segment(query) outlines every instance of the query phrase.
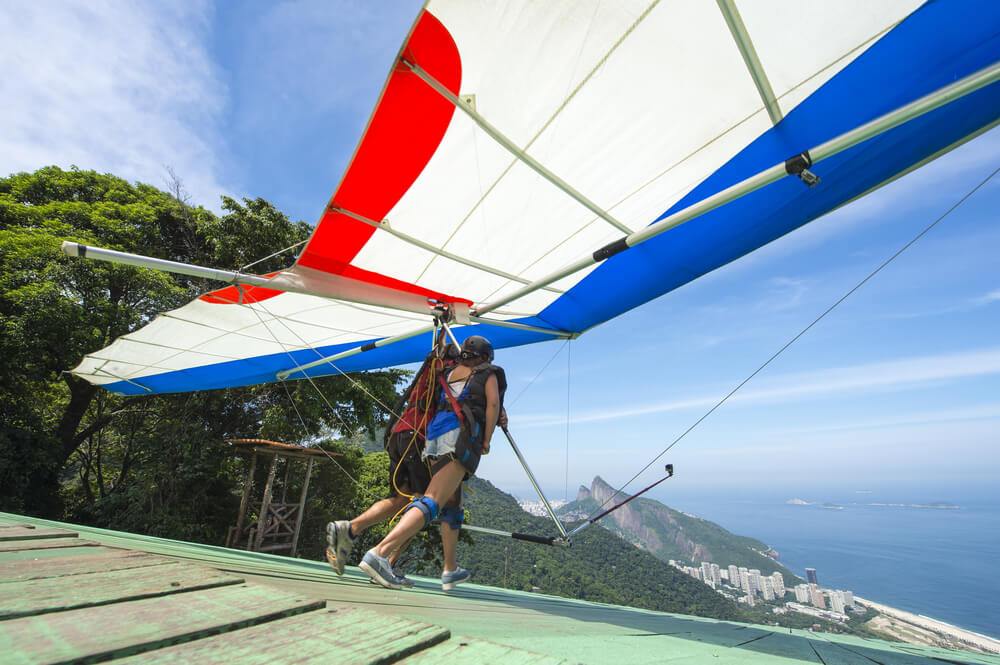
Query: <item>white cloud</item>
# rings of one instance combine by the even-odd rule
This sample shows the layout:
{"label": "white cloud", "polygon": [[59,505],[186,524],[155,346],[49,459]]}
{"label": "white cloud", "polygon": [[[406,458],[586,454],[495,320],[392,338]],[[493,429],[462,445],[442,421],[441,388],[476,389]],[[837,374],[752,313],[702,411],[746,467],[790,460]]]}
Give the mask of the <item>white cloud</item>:
{"label": "white cloud", "polygon": [[[844,368],[831,368],[807,372],[786,374],[760,381],[765,387],[738,392],[729,400],[729,404],[790,403],[831,393],[847,393],[857,396],[869,393],[912,389],[937,383],[987,375],[1000,374],[1000,347],[961,353],[916,357]],[[605,421],[693,409],[706,409],[718,402],[723,394],[666,402],[644,404],[572,415],[571,425]],[[518,424],[522,427],[534,427],[565,426],[565,417],[555,417],[549,414],[518,415]]]}
{"label": "white cloud", "polygon": [[165,188],[165,166],[173,167],[196,203],[217,208],[219,195],[227,190],[221,182],[216,131],[227,93],[206,49],[209,9],[202,3],[184,3],[175,7],[169,3],[53,2],[17,4],[17,9],[0,13],[0,85],[0,121],[5,130],[0,136],[0,172],[31,171],[51,163],[66,168],[73,164]]}
{"label": "white cloud", "polygon": [[996,302],[1000,302],[1000,289],[992,291],[977,299],[976,299],[975,303],[980,306],[985,305]]}

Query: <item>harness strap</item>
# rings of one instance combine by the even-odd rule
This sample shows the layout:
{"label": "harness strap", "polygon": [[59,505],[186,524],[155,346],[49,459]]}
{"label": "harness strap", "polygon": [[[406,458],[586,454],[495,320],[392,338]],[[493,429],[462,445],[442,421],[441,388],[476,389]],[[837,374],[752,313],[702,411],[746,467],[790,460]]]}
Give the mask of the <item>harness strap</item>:
{"label": "harness strap", "polygon": [[437,376],[448,399],[461,424],[465,425],[465,419],[457,402],[442,374],[438,374]]}

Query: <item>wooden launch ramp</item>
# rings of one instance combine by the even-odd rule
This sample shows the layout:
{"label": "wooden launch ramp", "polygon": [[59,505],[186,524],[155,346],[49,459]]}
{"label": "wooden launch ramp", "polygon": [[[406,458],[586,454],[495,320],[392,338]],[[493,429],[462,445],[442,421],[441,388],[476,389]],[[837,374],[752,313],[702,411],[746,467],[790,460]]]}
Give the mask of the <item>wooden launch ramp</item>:
{"label": "wooden launch ramp", "polygon": [[336,577],[324,563],[93,529],[0,513],[0,659],[4,664],[101,662],[130,663],[376,663],[433,664],[442,662],[553,665],[560,663],[796,663],[914,665],[949,663],[1000,664],[1000,657],[668,614],[471,585],[443,594],[437,580],[418,578],[415,590],[390,591],[371,585],[359,570],[349,567],[344,577]]}

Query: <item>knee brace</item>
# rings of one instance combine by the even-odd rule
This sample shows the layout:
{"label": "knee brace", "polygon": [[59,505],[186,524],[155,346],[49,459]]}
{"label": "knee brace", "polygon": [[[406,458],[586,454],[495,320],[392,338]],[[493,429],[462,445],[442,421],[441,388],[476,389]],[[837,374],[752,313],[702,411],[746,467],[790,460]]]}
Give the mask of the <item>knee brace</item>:
{"label": "knee brace", "polygon": [[424,497],[415,498],[409,505],[406,510],[415,507],[422,512],[424,516],[426,526],[437,517],[439,510],[438,504],[432,498],[424,496]]}
{"label": "knee brace", "polygon": [[464,520],[465,512],[463,508],[445,505],[440,511],[440,521],[443,523],[448,523],[453,530],[460,530]]}

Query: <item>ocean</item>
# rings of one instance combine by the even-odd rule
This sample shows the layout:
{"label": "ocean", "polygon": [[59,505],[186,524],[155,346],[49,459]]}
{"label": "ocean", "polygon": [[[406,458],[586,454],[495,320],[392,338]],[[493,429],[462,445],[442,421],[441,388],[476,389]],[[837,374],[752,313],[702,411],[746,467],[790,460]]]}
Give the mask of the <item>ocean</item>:
{"label": "ocean", "polygon": [[[800,493],[763,496],[656,497],[668,505],[717,523],[733,533],[762,540],[780,553],[780,563],[805,580],[805,567],[815,568],[820,587],[849,590],[864,598],[1000,639],[1000,499],[986,492],[963,499],[953,495],[946,500],[959,509],[922,508],[905,506],[874,506],[870,503],[926,504],[930,500],[900,493],[822,491],[807,495]],[[815,504],[791,505],[786,502],[796,497]],[[825,508],[823,503],[835,504],[843,509]]]}

